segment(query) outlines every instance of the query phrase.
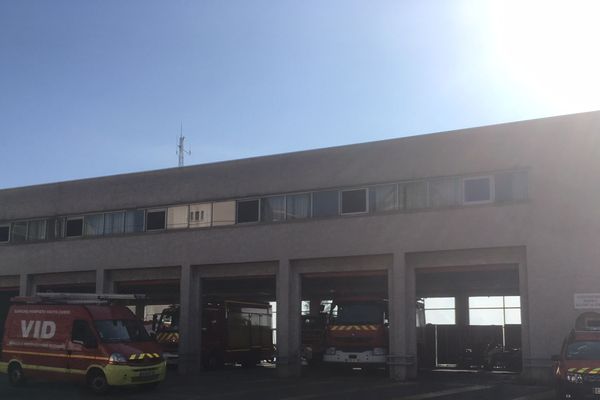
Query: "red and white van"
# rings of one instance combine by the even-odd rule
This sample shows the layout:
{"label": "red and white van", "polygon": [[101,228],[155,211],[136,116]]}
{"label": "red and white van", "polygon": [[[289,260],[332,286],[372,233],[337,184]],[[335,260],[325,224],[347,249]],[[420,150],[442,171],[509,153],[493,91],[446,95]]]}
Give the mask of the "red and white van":
{"label": "red and white van", "polygon": [[[125,306],[108,304],[109,296],[61,294],[39,294],[35,297],[14,298],[6,322],[0,357],[0,372],[7,373],[11,384],[20,385],[28,378],[38,378],[71,381],[85,383],[96,393],[106,392],[111,386],[142,385],[154,386],[165,379],[166,365],[159,346],[147,333],[141,321]],[[122,300],[127,295],[112,295]]]}

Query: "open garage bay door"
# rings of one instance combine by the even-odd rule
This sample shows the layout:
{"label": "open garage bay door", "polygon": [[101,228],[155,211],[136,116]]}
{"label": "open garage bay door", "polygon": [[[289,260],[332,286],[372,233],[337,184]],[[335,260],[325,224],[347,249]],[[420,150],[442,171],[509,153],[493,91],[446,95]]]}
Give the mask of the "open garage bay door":
{"label": "open garage bay door", "polygon": [[417,296],[424,300],[425,326],[418,328],[419,367],[433,368],[440,367],[453,368],[502,370],[517,371],[521,369],[521,312],[518,268],[510,264],[492,267],[441,269],[425,269],[417,270]]}

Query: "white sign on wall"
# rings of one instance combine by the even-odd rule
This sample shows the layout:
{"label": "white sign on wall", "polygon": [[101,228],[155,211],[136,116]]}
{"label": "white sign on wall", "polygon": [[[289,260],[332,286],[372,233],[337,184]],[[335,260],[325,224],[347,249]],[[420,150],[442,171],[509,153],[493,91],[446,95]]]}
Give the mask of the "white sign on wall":
{"label": "white sign on wall", "polygon": [[575,293],[574,296],[574,305],[575,309],[600,309],[600,293]]}

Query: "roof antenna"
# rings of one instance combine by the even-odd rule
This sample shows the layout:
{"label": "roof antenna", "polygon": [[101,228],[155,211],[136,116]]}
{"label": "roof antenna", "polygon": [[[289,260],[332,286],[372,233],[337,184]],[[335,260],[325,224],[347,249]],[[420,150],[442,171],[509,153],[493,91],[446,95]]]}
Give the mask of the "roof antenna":
{"label": "roof antenna", "polygon": [[189,150],[185,150],[184,147],[184,142],[185,138],[182,133],[183,128],[182,127],[182,123],[181,121],[180,132],[180,136],[178,140],[178,142],[176,154],[178,154],[179,158],[178,166],[181,167],[185,166],[184,165],[184,158],[185,154],[191,155],[191,149]]}

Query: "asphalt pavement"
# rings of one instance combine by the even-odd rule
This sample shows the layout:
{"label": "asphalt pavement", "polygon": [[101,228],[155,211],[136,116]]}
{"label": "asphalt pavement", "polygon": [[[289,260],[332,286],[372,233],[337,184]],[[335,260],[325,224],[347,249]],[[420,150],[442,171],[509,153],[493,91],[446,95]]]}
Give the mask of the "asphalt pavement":
{"label": "asphalt pavement", "polygon": [[[427,399],[454,400],[486,399],[495,400],[542,400],[555,398],[550,387],[521,384],[515,374],[496,374],[484,372],[430,372],[421,374],[419,380],[406,382],[393,382],[381,371],[368,371],[345,369],[329,369],[305,370],[302,377],[283,379],[277,377],[271,365],[249,369],[230,367],[217,371],[204,372],[192,377],[179,376],[175,371],[169,371],[167,379],[157,388],[150,391],[137,388],[115,389],[104,397],[109,399],[154,400],[224,400],[237,399],[252,400],[256,399],[299,400],[343,399],[350,400],[380,399],[385,400],[423,400]],[[103,397],[91,394],[83,387],[72,384],[49,382],[29,382],[26,386],[17,388],[10,387],[5,376],[0,376],[0,400],[58,399],[62,400],[85,399],[98,399]]]}

